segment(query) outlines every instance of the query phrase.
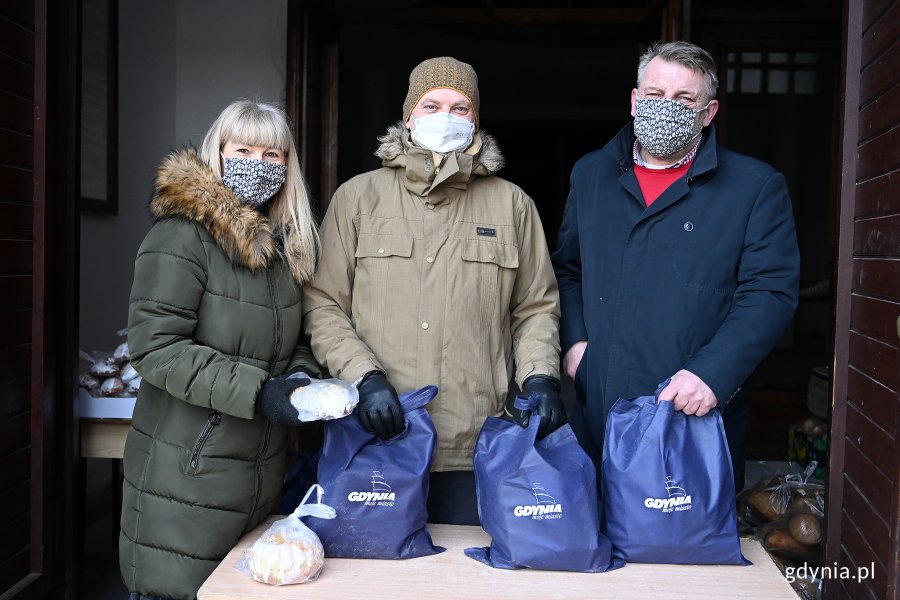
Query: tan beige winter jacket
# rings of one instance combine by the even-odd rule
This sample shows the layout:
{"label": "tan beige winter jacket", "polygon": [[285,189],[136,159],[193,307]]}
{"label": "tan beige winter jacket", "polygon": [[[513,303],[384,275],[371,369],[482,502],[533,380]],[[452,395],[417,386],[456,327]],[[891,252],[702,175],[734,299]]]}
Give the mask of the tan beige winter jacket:
{"label": "tan beige winter jacket", "polygon": [[384,168],[357,176],[337,189],[321,227],[322,259],[313,281],[304,287],[305,326],[316,358],[335,376],[353,382],[371,370],[383,370],[399,393],[431,384],[439,386],[439,396],[428,406],[438,433],[438,447],[433,470],[471,470],[475,439],[486,417],[501,413],[513,376],[519,385],[532,374],[559,375],[558,291],[538,213],[531,199],[518,187],[493,175],[504,163],[494,139],[481,133],[468,151],[448,154],[436,168],[440,155],[410,145],[406,128],[399,124],[388,130],[376,155],[383,159]]}

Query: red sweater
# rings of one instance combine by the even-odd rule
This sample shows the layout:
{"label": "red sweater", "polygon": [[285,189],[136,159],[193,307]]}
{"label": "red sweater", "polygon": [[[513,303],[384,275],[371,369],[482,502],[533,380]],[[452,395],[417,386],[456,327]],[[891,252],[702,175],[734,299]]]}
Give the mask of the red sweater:
{"label": "red sweater", "polygon": [[691,161],[679,167],[666,169],[651,169],[635,164],[634,167],[636,177],[643,195],[646,206],[648,207],[673,183],[685,175],[692,163]]}

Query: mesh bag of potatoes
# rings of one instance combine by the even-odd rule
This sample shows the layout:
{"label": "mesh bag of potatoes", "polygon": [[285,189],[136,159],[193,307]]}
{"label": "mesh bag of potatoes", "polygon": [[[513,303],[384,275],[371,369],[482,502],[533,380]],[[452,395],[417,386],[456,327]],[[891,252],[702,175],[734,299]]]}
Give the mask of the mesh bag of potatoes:
{"label": "mesh bag of potatoes", "polygon": [[[301,517],[309,516],[332,520],[336,516],[333,508],[321,503],[323,488],[317,484],[309,489],[297,509],[290,515],[285,518],[274,522],[253,544],[235,566],[236,569],[250,576],[256,581],[272,585],[285,585],[303,583],[313,581],[319,576],[324,566],[324,550],[318,536],[301,521]],[[316,504],[306,504],[313,491],[317,492]]]}

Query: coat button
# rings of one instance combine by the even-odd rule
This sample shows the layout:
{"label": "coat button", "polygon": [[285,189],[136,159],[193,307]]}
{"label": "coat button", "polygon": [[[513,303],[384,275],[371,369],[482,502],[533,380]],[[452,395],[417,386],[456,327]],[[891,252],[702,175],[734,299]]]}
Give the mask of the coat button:
{"label": "coat button", "polygon": [[683,229],[688,232],[692,231],[694,227],[694,225],[690,222],[685,222],[683,226]]}
{"label": "coat button", "polygon": [[429,328],[429,324],[427,322],[423,322],[421,325],[421,327],[423,330],[427,330]]}
{"label": "coat button", "polygon": [[489,260],[490,259],[494,259],[495,257],[496,256],[492,253],[488,255]]}
{"label": "coat button", "polygon": [[432,256],[428,256],[427,258],[426,256],[426,262],[431,263],[435,260],[434,259]]}
{"label": "coat button", "polygon": [[434,210],[434,205],[430,203],[426,203],[426,207],[430,210]]}
{"label": "coat button", "polygon": [[385,249],[383,248],[379,248],[377,252],[380,254],[384,254],[385,253]]}

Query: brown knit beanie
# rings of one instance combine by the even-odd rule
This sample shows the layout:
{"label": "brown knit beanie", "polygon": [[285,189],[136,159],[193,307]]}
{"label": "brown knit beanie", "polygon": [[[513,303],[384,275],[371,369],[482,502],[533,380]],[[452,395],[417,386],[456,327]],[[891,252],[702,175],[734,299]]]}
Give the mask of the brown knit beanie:
{"label": "brown knit beanie", "polygon": [[428,91],[439,88],[448,88],[458,91],[467,97],[472,103],[475,114],[475,123],[477,128],[480,102],[477,74],[471,65],[457,60],[451,57],[438,57],[423,61],[412,70],[409,80],[409,89],[403,107],[403,118],[404,124],[409,118],[411,113],[419,101]]}

